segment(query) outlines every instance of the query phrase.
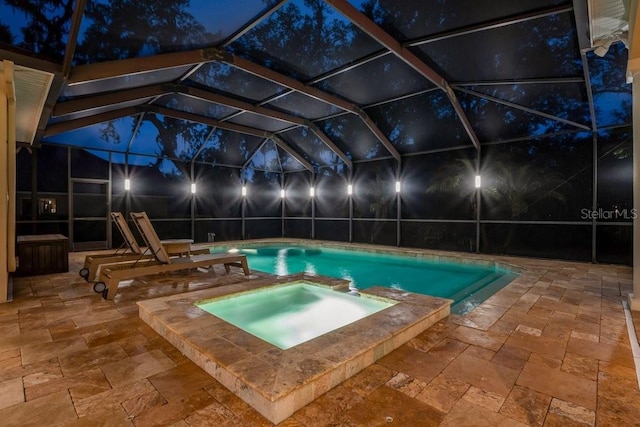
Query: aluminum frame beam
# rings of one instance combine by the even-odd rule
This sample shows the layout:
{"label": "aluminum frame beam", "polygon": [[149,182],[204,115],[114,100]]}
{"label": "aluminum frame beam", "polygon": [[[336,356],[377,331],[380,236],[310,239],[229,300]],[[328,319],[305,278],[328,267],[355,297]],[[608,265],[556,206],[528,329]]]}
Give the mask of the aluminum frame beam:
{"label": "aluminum frame beam", "polygon": [[308,170],[313,173],[314,171],[314,167],[296,151],[291,148],[291,147],[276,134],[272,134],[269,138],[279,147],[295,158],[299,162]]}
{"label": "aluminum frame beam", "polygon": [[[253,105],[253,104],[230,97],[183,85],[163,85],[159,84],[148,86],[76,99],[60,103],[54,108],[54,116],[62,116],[74,113],[86,111],[106,106],[132,101],[158,97],[166,94],[177,93],[205,101],[235,108],[244,112],[249,112],[294,124],[298,126],[311,127],[312,132],[331,150],[337,155],[351,168],[352,164],[349,158],[331,140],[328,136],[308,120],[275,110]],[[203,124],[212,125],[209,121]],[[227,122],[223,120],[219,122]]]}
{"label": "aluminum frame beam", "polygon": [[37,127],[35,139],[39,139],[46,131],[47,125],[50,119],[57,100],[62,91],[72,69],[73,56],[74,56],[83,15],[86,4],[86,0],[78,0],[75,4],[74,10],[71,19],[71,24],[69,34],[61,67],[59,73],[54,73],[54,79],[52,84],[42,113]]}
{"label": "aluminum frame beam", "polygon": [[141,113],[140,109],[135,107],[129,107],[81,118],[52,124],[44,130],[44,136],[50,136],[77,129],[128,116],[134,116]]}
{"label": "aluminum frame beam", "polygon": [[[288,0],[279,0],[278,2],[261,14],[259,15],[236,31],[219,44],[219,47],[227,47],[239,38],[255,27],[264,20],[283,6]],[[204,63],[197,64],[179,78],[178,81],[183,81],[187,79],[201,67]]]}
{"label": "aluminum frame beam", "polygon": [[324,0],[329,4],[346,17],[355,25],[371,37],[393,53],[397,57],[444,91],[449,98],[452,105],[463,125],[467,134],[478,152],[481,151],[480,142],[471,125],[448,82],[434,70],[415,55],[373,21],[345,0]]}
{"label": "aluminum frame beam", "polygon": [[314,123],[310,121],[306,121],[305,126],[319,139],[336,154],[338,155],[349,169],[352,169],[353,165],[351,159],[335,145],[331,139],[320,129]]}
{"label": "aluminum frame beam", "polygon": [[162,85],[153,85],[149,86],[135,88],[122,91],[112,92],[74,99],[67,101],[57,103],[53,110],[52,117],[58,117],[80,112],[88,111],[106,106],[161,96],[168,93]]}
{"label": "aluminum frame beam", "polygon": [[[262,78],[289,88],[293,90],[357,115],[364,120],[369,117],[353,103],[315,88],[289,77],[240,57],[216,48],[210,48],[181,52],[162,54],[146,58],[133,58],[79,66],[74,68],[70,77],[70,85],[77,85],[95,81],[130,75],[134,75],[158,70],[214,61],[221,61]],[[383,145],[396,159],[400,159],[400,154],[384,134],[369,119],[368,128],[376,127],[374,133]]]}
{"label": "aluminum frame beam", "polygon": [[73,86],[107,79],[129,75],[137,75],[149,72],[154,72],[159,70],[180,67],[219,60],[223,52],[216,48],[208,48],[186,51],[160,54],[147,57],[140,57],[101,62],[77,66],[73,68],[69,76],[69,86]]}
{"label": "aluminum frame beam", "polygon": [[470,95],[478,97],[500,104],[516,109],[545,118],[564,123],[584,130],[591,131],[590,127],[582,124],[547,113],[509,101],[503,100],[486,94],[463,88],[454,88],[457,90]]}
{"label": "aluminum frame beam", "polygon": [[529,21],[538,19],[557,14],[571,12],[574,8],[571,6],[557,6],[510,17],[487,21],[458,29],[418,38],[403,43],[403,46],[418,46],[424,44],[475,33],[504,27]]}
{"label": "aluminum frame beam", "polygon": [[313,171],[313,167],[305,158],[274,134],[263,130],[254,128],[247,126],[224,122],[195,114],[183,112],[164,107],[149,106],[148,111],[179,119],[210,125],[222,129],[254,136],[271,139],[281,148],[291,155],[303,165],[307,170]]}
{"label": "aluminum frame beam", "polygon": [[375,128],[373,132],[379,141],[390,153],[393,157],[399,160],[401,156],[388,138],[377,127],[371,120],[366,113],[359,108],[356,104],[303,83],[280,73],[235,55],[228,52],[220,52],[221,61],[247,72],[318,100],[357,115],[365,122],[370,129]]}

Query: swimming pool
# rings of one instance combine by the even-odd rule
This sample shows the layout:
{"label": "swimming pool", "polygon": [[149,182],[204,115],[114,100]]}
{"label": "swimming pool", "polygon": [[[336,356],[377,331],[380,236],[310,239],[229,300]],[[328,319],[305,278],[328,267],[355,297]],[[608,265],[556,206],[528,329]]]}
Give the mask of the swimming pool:
{"label": "swimming pool", "polygon": [[273,245],[267,246],[241,247],[236,249],[247,256],[251,269],[282,276],[302,272],[350,280],[353,290],[364,289],[379,285],[407,291],[451,299],[455,301],[451,311],[460,314],[464,314],[517,277],[516,273],[496,266],[437,261],[422,258],[333,248],[301,245]]}
{"label": "swimming pool", "polygon": [[365,295],[361,297],[346,293],[336,291],[308,282],[299,282],[263,288],[212,300],[199,301],[196,306],[282,349],[287,349],[354,322],[389,307],[393,306],[395,302],[372,298]]}

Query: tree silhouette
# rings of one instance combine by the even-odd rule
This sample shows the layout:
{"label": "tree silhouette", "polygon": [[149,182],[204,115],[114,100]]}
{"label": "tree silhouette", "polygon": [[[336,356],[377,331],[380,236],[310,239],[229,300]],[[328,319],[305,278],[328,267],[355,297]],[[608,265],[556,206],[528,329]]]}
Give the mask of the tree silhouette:
{"label": "tree silhouette", "polygon": [[322,0],[304,0],[300,7],[294,2],[290,2],[282,8],[271,18],[262,23],[231,46],[242,55],[246,55],[295,78],[305,80],[327,71],[334,69],[357,58],[378,49],[378,45],[347,21],[334,18],[335,11]]}
{"label": "tree silhouette", "polygon": [[[566,201],[564,193],[559,190],[560,186],[566,185],[565,177],[560,173],[550,168],[541,169],[530,163],[526,163],[515,165],[514,160],[506,156],[499,156],[490,162],[490,179],[484,179],[481,191],[483,205],[489,217],[499,217],[505,220],[520,220],[525,219],[525,215],[541,200],[552,200],[562,203]],[[462,158],[447,164],[435,171],[432,180],[427,188],[427,193],[444,193],[453,195],[457,194],[463,197],[469,197],[476,215],[475,193],[469,190],[475,169],[474,161]],[[508,230],[505,239],[499,247],[498,251],[502,253],[507,252],[515,234],[515,224],[507,224]],[[486,246],[488,242],[486,234],[482,234],[482,241]]]}
{"label": "tree silhouette", "polygon": [[[396,194],[393,187],[395,182],[394,161],[384,161],[363,165],[355,170],[354,181],[354,217],[381,219],[392,219],[396,217]],[[372,243],[379,242],[384,239],[383,233],[388,222],[383,221],[357,221],[355,224],[361,235],[366,236],[367,242]]]}
{"label": "tree silhouette", "polygon": [[77,45],[76,60],[80,63],[89,63],[128,58],[188,49],[193,46],[204,44],[210,35],[186,9],[189,5],[189,0],[157,0],[153,1],[121,0],[113,0],[107,3],[92,1],[87,3],[84,17],[92,23],[85,31],[83,40]]}
{"label": "tree silhouette", "polygon": [[4,24],[0,23],[0,43],[14,44],[14,37],[11,33],[9,26]]}
{"label": "tree silhouette", "polygon": [[[92,63],[162,53],[184,49],[206,42],[208,35],[204,28],[186,10],[189,4],[189,0],[162,0],[151,2],[142,2],[134,0],[115,0],[107,3],[95,2],[88,2],[85,11],[85,19],[91,23],[85,30],[83,39],[79,42],[75,60],[80,63]],[[184,162],[190,161],[211,129],[168,117],[162,118],[152,113],[146,113],[143,120],[153,125],[157,130],[156,142],[159,150],[156,159],[149,166],[159,167],[166,158],[176,158],[180,161],[174,163],[184,177],[190,177],[190,171]],[[102,134],[114,140],[118,138],[110,130],[112,126],[107,122],[103,125]],[[146,135],[136,135],[137,139]]]}
{"label": "tree silhouette", "polygon": [[[17,46],[43,57],[58,60],[64,57],[66,42],[63,38],[69,33],[70,21],[73,14],[74,0],[4,0],[5,4],[23,13],[27,18],[27,24],[21,28],[22,40]],[[1,24],[0,29],[0,41],[6,41],[11,43],[16,39],[15,35],[11,35],[8,25]]]}

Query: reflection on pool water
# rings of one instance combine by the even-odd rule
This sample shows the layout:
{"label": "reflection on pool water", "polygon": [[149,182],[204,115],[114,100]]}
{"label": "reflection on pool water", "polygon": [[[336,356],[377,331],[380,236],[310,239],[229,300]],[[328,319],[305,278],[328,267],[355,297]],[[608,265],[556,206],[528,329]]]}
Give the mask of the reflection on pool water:
{"label": "reflection on pool water", "polygon": [[385,286],[412,292],[453,299],[452,313],[463,314],[467,312],[513,280],[518,275],[508,270],[495,266],[437,261],[414,257],[321,247],[291,245],[283,246],[271,246],[236,248],[239,252],[246,254],[251,269],[278,275],[301,273],[316,274],[349,280],[353,289],[364,289],[374,286]]}
{"label": "reflection on pool water", "polygon": [[358,296],[332,290],[305,282],[299,282],[281,286],[262,288],[256,291],[238,294],[209,301],[203,301],[196,304],[200,308],[282,349],[289,348],[361,319],[395,304],[395,302],[381,300],[365,296]]}

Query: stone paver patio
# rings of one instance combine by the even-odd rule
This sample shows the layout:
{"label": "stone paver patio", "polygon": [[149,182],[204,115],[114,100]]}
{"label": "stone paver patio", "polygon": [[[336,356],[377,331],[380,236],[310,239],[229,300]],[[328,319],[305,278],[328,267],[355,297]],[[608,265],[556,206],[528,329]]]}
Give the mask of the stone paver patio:
{"label": "stone paver patio", "polygon": [[[447,318],[300,410],[281,424],[288,426],[354,426],[399,425],[403,426],[542,425],[546,426],[637,425],[640,421],[640,397],[622,302],[631,288],[632,271],[630,267],[504,257],[495,258],[523,269],[521,276],[468,314]],[[14,279],[14,301],[0,306],[0,418],[2,425],[96,425],[251,426],[271,425],[267,420],[200,369],[139,319],[136,301],[248,280],[234,269],[228,276],[221,267],[213,273],[153,276],[121,284],[115,301],[104,301],[77,274],[85,254],[72,253],[69,273]],[[640,312],[633,313],[637,330]],[[253,274],[249,280],[265,275]]]}

